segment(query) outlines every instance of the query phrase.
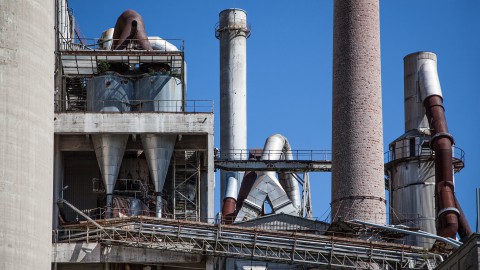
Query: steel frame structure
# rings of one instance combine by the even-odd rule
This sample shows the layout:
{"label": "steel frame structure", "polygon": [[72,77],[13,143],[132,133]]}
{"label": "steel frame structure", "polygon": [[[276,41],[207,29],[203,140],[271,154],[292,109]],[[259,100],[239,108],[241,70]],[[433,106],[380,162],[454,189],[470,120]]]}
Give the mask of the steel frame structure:
{"label": "steel frame structure", "polygon": [[[270,231],[226,225],[176,220],[162,219],[140,216],[103,220],[94,220],[87,217],[87,221],[77,224],[64,226],[63,230],[55,231],[54,239],[58,242],[98,242],[107,246],[113,245],[201,254],[207,256],[233,257],[252,260],[257,260],[322,267],[348,269],[433,269],[444,260],[442,255],[429,252],[422,248],[405,245],[332,236],[325,236],[299,233]],[[81,214],[81,212],[64,200],[64,203],[75,209]]]}

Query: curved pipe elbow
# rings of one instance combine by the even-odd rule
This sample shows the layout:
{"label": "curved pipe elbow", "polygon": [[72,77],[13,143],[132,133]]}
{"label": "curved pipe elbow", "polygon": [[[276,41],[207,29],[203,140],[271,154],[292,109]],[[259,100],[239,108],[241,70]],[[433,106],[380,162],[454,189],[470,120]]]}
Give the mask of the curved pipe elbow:
{"label": "curved pipe elbow", "polygon": [[437,66],[436,61],[431,59],[425,60],[425,61],[422,65],[419,70],[419,82],[420,94],[423,102],[427,98],[434,95],[439,96],[443,99],[442,92],[438,75]]}

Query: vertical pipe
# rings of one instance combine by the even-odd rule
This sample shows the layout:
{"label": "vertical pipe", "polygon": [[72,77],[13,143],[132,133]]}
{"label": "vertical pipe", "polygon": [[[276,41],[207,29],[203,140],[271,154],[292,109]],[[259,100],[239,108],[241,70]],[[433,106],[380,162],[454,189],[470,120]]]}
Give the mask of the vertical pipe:
{"label": "vertical pipe", "polygon": [[383,152],[382,108],[381,87],[380,42],[379,19],[379,0],[334,0],[333,94],[332,167],[332,220],[343,219],[359,219],[376,223],[386,223],[385,204],[385,194]]}
{"label": "vertical pipe", "polygon": [[[219,25],[216,32],[216,36],[220,41],[220,141],[220,145],[222,158],[231,159],[246,159],[247,157],[231,151],[234,150],[246,149],[247,145],[247,126],[246,122],[247,118],[246,103],[246,41],[249,35],[249,31],[246,21],[246,11],[239,9],[226,9],[219,13]],[[223,203],[227,181],[226,172],[221,171],[221,202]],[[240,181],[243,179],[243,173],[238,172],[234,177]]]}
{"label": "vertical pipe", "polygon": [[0,6],[0,158],[0,269],[51,269],[52,229],[53,168],[54,112],[53,102],[54,90],[54,52],[55,48],[54,19],[55,1],[31,0],[2,0]]}

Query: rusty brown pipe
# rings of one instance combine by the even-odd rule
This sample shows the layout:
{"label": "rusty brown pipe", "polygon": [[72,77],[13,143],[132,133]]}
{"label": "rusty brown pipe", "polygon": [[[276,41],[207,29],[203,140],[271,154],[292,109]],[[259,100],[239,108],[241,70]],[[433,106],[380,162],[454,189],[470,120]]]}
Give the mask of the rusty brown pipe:
{"label": "rusty brown pipe", "polygon": [[454,196],[455,202],[455,204],[460,213],[459,218],[459,226],[458,233],[463,243],[471,234],[472,236],[472,230],[460,205],[458,201],[456,196]]}
{"label": "rusty brown pipe", "polygon": [[438,205],[437,214],[440,222],[440,227],[438,231],[438,235],[455,239],[458,229],[458,218],[459,212],[455,203],[453,178],[452,147],[454,143],[453,137],[449,134],[444,113],[443,101],[441,96],[436,95],[432,95],[425,98],[423,103],[425,107],[427,116],[432,132],[431,147],[435,154],[435,171],[436,193],[438,200]]}
{"label": "rusty brown pipe", "polygon": [[115,25],[113,36],[113,41],[112,46],[113,50],[121,50],[125,49],[130,41],[133,40],[139,44],[143,50],[152,50],[148,37],[146,33],[144,22],[140,14],[133,10],[127,10],[121,14],[117,21]]}
{"label": "rusty brown pipe", "polygon": [[235,209],[236,207],[236,201],[234,198],[228,197],[223,200],[222,217],[222,223],[225,224],[232,224],[235,219],[236,215]]}

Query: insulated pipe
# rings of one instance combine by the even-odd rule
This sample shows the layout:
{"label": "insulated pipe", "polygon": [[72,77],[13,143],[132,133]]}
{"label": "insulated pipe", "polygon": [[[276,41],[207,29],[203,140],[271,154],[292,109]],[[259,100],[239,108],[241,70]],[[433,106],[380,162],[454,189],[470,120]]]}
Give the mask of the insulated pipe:
{"label": "insulated pipe", "polygon": [[146,33],[144,22],[140,14],[133,10],[127,10],[121,14],[117,21],[115,25],[115,29],[113,35],[113,41],[112,48],[115,50],[121,50],[125,49],[130,41],[134,39],[139,43],[143,50],[152,50],[148,37]]}
{"label": "insulated pipe", "polygon": [[[247,26],[247,16],[244,10],[232,8],[221,11],[219,15],[219,24],[216,32],[216,36],[220,42],[220,143],[221,157],[225,159],[236,160],[243,160],[247,159],[247,153],[239,153],[239,150],[247,149],[247,115],[246,92],[247,88],[246,81],[246,44],[249,34],[249,30]],[[224,199],[227,182],[227,172],[222,171],[220,185],[221,189],[222,203]],[[237,172],[235,178],[240,182],[243,178],[243,172]]]}
{"label": "insulated pipe", "polygon": [[417,61],[419,76],[419,89],[426,111],[428,121],[432,130],[431,147],[435,152],[435,171],[436,197],[438,202],[437,215],[440,221],[439,225],[438,236],[455,238],[458,230],[458,217],[460,213],[456,206],[454,192],[452,154],[452,148],[454,141],[448,130],[444,113],[442,93],[437,71],[436,54],[425,52],[420,52],[409,55],[404,58],[413,58]]}
{"label": "insulated pipe", "polygon": [[[280,134],[274,134],[267,138],[263,151],[262,155],[260,159],[263,160],[293,160],[292,152],[291,147],[289,143],[287,138]],[[280,182],[282,186],[285,190],[294,207],[299,210],[301,206],[301,198],[298,183],[291,173],[286,174],[279,174]],[[276,178],[276,172],[272,171],[268,171],[266,172],[257,172],[259,178],[262,175],[268,175],[273,178]]]}

